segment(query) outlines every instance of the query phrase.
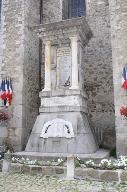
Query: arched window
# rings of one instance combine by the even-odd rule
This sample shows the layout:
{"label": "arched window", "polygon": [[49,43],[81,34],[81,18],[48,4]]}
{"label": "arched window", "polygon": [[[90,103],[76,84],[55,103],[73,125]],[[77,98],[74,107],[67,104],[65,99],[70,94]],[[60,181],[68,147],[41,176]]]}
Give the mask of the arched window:
{"label": "arched window", "polygon": [[80,17],[85,15],[86,9],[85,0],[69,0],[69,18],[71,18]]}

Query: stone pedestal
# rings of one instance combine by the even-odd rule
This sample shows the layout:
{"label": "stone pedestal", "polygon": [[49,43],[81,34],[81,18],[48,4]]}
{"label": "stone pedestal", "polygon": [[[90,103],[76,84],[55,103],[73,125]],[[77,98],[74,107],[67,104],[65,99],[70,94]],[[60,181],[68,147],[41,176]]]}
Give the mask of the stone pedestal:
{"label": "stone pedestal", "polygon": [[97,150],[96,145],[92,131],[91,131],[87,117],[87,99],[86,95],[82,92],[78,90],[70,90],[60,91],[59,89],[59,96],[56,90],[49,93],[53,95],[52,97],[48,97],[49,92],[41,92],[41,98],[43,94],[40,110],[40,114],[37,119],[33,129],[29,140],[25,151],[48,153],[65,153],[80,154],[93,153]]}
{"label": "stone pedestal", "polygon": [[[44,89],[41,91],[40,96],[41,100],[40,113],[36,121],[31,134],[27,145],[25,151],[28,152],[37,152],[45,154],[56,154],[57,157],[59,153],[60,154],[91,154],[96,152],[97,148],[96,143],[87,118],[87,97],[85,92],[83,89],[83,79],[82,75],[83,67],[82,54],[82,50],[88,41],[91,36],[91,32],[84,18],[80,18],[76,19],[68,20],[50,24],[46,24],[38,27],[35,27],[34,30],[39,37],[41,38],[45,45],[45,80]],[[51,59],[52,48],[54,49],[55,46],[55,55],[56,61],[53,57],[53,62]],[[51,76],[53,81],[51,83]],[[53,78],[53,73],[55,75]]]}

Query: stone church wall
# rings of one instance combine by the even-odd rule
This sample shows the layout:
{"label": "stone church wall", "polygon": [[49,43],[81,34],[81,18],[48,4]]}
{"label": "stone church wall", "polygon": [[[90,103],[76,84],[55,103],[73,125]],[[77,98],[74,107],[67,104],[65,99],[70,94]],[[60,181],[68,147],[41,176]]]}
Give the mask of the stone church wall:
{"label": "stone church wall", "polygon": [[[0,70],[1,72],[1,68],[2,58],[2,31],[0,26]],[[0,23],[0,25],[1,25],[1,24]]]}
{"label": "stone church wall", "polygon": [[62,0],[52,0],[54,1],[50,0],[43,0],[43,23],[47,23],[61,21],[62,19]]}
{"label": "stone church wall", "polygon": [[87,90],[89,100],[88,102],[90,117],[92,124],[91,124],[96,130],[98,129],[103,132],[103,141],[104,139],[103,145],[106,147],[111,147],[111,148],[115,146],[115,123],[114,106],[113,83],[112,60],[111,39],[110,35],[111,31],[110,28],[109,5],[108,0],[86,0],[86,16],[89,24],[93,33],[93,36],[88,45],[84,51],[85,78],[85,86]]}
{"label": "stone church wall", "polygon": [[38,50],[38,41],[32,35],[30,30],[30,26],[33,25],[39,24],[39,20],[40,4],[39,0],[33,0],[29,1],[21,0],[3,0],[2,16],[3,20],[3,32],[2,30],[3,36],[3,61],[1,65],[0,77],[9,76],[12,78],[13,88],[13,101],[12,105],[9,109],[12,116],[10,123],[9,121],[8,134],[8,138],[13,146],[15,150],[20,150],[25,143],[31,128],[32,128],[33,124],[38,113],[38,71],[39,67]]}
{"label": "stone church wall", "polygon": [[[38,113],[38,107],[39,97],[38,99],[39,81],[39,42],[32,33],[29,26],[40,24],[39,23],[40,0],[3,0],[3,13],[2,18],[4,19],[3,28],[3,62],[0,63],[0,77],[8,75],[12,77],[14,93],[13,103],[10,110],[12,113],[12,119],[9,125],[8,132],[8,136],[16,150],[21,150],[21,146],[25,145],[28,137]],[[85,87],[87,90],[89,101],[88,105],[90,114],[91,124],[96,129],[103,130],[104,141],[103,145],[113,147],[115,143],[115,126],[113,84],[112,60],[111,39],[110,34],[109,7],[108,0],[86,0],[86,16],[89,24],[93,32],[93,36],[84,52]],[[43,0],[43,23],[60,21],[64,16],[66,19],[67,11],[63,16],[62,11],[62,0]],[[66,0],[64,0],[66,8]],[[2,60],[0,55],[0,61]]]}
{"label": "stone church wall", "polygon": [[114,89],[115,106],[116,126],[116,137],[117,155],[126,155],[127,153],[127,123],[126,119],[122,118],[120,114],[120,108],[123,106],[127,106],[127,92],[121,88],[122,84],[122,73],[123,67],[127,66],[127,1],[117,0],[119,1],[111,0],[110,1],[110,8],[111,24],[112,44],[113,71]]}
{"label": "stone church wall", "polygon": [[[24,39],[24,57],[23,76],[23,103],[25,104],[23,108],[23,116],[24,120],[23,123],[23,127],[25,127],[24,133],[23,140],[26,141],[28,140],[31,130],[32,129],[38,113],[39,107],[39,41],[38,37],[36,37],[30,29],[30,27],[39,24],[40,15],[40,0],[26,0],[28,1],[24,1],[26,10],[25,19]],[[26,143],[25,141],[24,147],[25,147]]]}

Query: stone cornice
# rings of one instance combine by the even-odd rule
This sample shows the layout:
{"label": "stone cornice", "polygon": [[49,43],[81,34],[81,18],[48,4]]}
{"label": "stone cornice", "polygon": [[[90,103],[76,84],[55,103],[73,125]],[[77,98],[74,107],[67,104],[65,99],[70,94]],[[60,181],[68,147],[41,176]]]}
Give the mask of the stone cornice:
{"label": "stone cornice", "polygon": [[58,41],[64,39],[66,40],[67,39],[71,37],[78,36],[79,40],[84,44],[86,44],[92,36],[92,32],[87,22],[85,17],[80,17],[78,18],[71,19],[65,20],[63,20],[59,22],[43,24],[31,27],[30,29],[40,38],[41,38],[44,43],[48,40],[53,41],[51,42]]}

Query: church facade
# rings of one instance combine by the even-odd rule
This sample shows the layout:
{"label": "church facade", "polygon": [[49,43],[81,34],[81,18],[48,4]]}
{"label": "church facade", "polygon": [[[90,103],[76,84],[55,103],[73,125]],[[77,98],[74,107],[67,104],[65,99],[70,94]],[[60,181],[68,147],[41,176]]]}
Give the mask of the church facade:
{"label": "church facade", "polygon": [[78,0],[80,1],[72,0],[1,0],[0,39],[0,78],[1,80],[6,77],[10,77],[12,79],[13,91],[13,96],[12,105],[6,109],[11,117],[7,125],[1,125],[0,139],[1,145],[5,138],[7,138],[17,152],[18,151],[23,150],[26,146],[28,140],[32,129],[39,112],[40,101],[39,96],[39,92],[43,89],[44,75],[44,43],[32,32],[32,27],[47,23],[53,23],[80,17],[85,17],[92,32],[92,37],[87,45],[83,50],[84,74],[83,84],[84,88],[87,92],[88,98],[88,111],[90,123],[99,146],[108,149],[113,149],[116,147],[118,155],[122,154],[125,155],[127,151],[127,121],[121,117],[120,110],[121,106],[126,105],[127,100],[126,91],[121,88],[122,82],[121,74],[123,69],[126,65],[127,49],[127,39],[126,35],[127,27],[127,17],[126,13],[127,9],[127,2],[111,0]]}

